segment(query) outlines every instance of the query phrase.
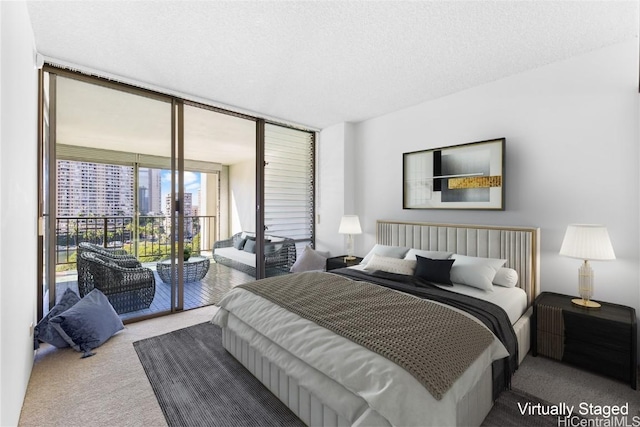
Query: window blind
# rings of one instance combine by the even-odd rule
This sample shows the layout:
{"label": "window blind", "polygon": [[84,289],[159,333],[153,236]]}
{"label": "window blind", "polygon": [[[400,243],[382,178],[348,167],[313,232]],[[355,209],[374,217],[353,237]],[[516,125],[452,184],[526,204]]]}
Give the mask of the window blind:
{"label": "window blind", "polygon": [[270,124],[265,124],[265,172],[264,179],[265,215],[266,235],[288,237],[297,241],[299,249],[303,246],[314,242],[314,218],[315,214],[314,197],[315,190],[314,185],[314,165],[315,137],[314,133]]}

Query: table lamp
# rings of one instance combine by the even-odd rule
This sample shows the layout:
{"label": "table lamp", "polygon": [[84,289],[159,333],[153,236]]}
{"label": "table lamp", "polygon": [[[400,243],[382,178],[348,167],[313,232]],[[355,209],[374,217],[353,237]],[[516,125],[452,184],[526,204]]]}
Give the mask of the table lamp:
{"label": "table lamp", "polygon": [[338,232],[341,234],[348,234],[347,247],[347,257],[345,257],[345,261],[353,260],[356,258],[353,253],[354,249],[353,234],[361,234],[362,232],[358,216],[356,215],[344,215],[341,220]]}
{"label": "table lamp", "polygon": [[600,304],[591,300],[593,293],[594,275],[588,260],[614,260],[615,256],[606,227],[602,225],[588,224],[571,224],[567,228],[559,254],[561,255],[584,260],[579,270],[579,294],[581,298],[573,299],[572,303],[582,307],[591,308],[599,308]]}

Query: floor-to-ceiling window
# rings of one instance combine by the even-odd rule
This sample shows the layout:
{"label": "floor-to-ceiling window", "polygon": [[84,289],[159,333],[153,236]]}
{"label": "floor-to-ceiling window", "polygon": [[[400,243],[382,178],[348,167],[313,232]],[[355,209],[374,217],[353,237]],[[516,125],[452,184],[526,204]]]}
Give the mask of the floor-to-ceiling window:
{"label": "floor-to-ceiling window", "polygon": [[[104,252],[132,258],[138,263],[133,266],[152,279],[136,286],[147,289],[138,296],[132,290],[134,300],[115,308],[126,321],[216,303],[229,288],[256,278],[287,273],[302,245],[313,244],[314,196],[313,133],[265,123],[259,119],[50,67],[45,67],[45,116],[42,180],[46,242],[43,258],[43,312],[69,287],[81,293],[87,269],[79,264],[92,256],[81,256],[90,244]],[[238,249],[240,240],[251,243]],[[275,252],[287,255],[276,260]],[[263,197],[263,210],[257,206]],[[127,290],[115,289],[119,295]]]}

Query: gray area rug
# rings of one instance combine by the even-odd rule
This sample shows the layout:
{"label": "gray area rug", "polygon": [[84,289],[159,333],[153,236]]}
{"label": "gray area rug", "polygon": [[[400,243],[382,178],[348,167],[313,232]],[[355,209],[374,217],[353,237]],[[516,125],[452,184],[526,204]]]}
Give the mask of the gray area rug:
{"label": "gray area rug", "polygon": [[136,342],[133,344],[151,384],[168,424],[174,426],[304,426],[301,420],[294,415],[287,407],[254,377],[221,346],[221,328],[207,322]]}
{"label": "gray area rug", "polygon": [[[221,328],[207,322],[133,343],[169,426],[300,426],[305,425],[290,410],[221,346]],[[557,417],[522,416],[517,403],[547,403],[521,391],[514,389],[502,393],[482,425],[486,427],[499,426],[557,426]]]}

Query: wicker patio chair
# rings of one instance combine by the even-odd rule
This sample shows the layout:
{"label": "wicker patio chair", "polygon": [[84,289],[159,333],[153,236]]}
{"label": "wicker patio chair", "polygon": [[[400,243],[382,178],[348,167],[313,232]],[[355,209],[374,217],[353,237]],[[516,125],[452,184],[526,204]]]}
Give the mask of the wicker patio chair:
{"label": "wicker patio chair", "polygon": [[83,283],[83,289],[79,292],[83,295],[96,288],[102,291],[107,297],[118,314],[149,308],[155,296],[155,278],[152,270],[145,267],[131,267],[127,265],[131,260],[120,260],[89,251],[84,251],[80,253],[81,260],[78,273],[79,281]]}
{"label": "wicker patio chair", "polygon": [[123,249],[111,248],[106,248],[102,246],[92,243],[88,242],[82,242],[78,244],[77,254],[80,259],[79,255],[84,251],[88,251],[92,252],[121,261],[127,261],[126,265],[133,267],[137,266],[137,267],[141,266],[140,262],[139,262],[134,255],[130,254]]}
{"label": "wicker patio chair", "polygon": [[96,253],[104,257],[107,257],[122,266],[130,268],[141,267],[141,263],[132,255],[122,249],[106,248],[96,244],[87,242],[82,242],[78,244],[76,259],[78,276],[78,283],[79,293],[81,297],[83,297],[94,288],[84,282],[84,278],[80,273],[81,270],[86,272],[86,267],[82,265],[85,262],[81,256],[82,253],[87,252]]}

